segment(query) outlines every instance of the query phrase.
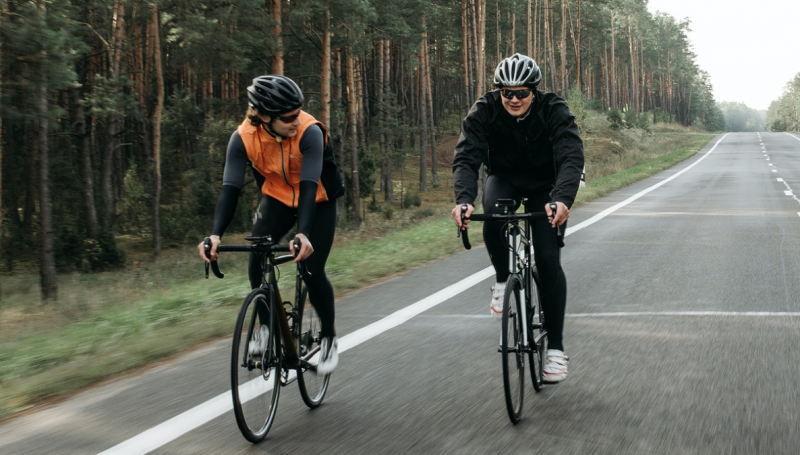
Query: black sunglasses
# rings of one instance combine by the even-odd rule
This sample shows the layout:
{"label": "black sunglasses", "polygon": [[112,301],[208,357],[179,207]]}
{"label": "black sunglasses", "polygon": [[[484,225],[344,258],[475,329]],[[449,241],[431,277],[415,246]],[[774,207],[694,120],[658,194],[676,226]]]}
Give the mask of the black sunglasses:
{"label": "black sunglasses", "polygon": [[502,96],[510,100],[515,96],[520,100],[527,98],[531,93],[531,89],[514,90],[504,89],[501,92]]}
{"label": "black sunglasses", "polygon": [[275,118],[279,120],[284,123],[291,123],[297,119],[299,117],[300,113],[298,113],[293,115],[287,116],[276,116]]}

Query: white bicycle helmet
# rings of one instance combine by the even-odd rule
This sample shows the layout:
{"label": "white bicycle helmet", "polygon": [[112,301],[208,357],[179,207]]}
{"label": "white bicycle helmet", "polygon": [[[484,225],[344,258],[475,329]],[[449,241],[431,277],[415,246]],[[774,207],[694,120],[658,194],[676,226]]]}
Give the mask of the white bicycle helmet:
{"label": "white bicycle helmet", "polygon": [[496,68],[493,83],[497,88],[506,87],[523,87],[535,88],[541,80],[541,71],[533,58],[517,53],[501,61]]}

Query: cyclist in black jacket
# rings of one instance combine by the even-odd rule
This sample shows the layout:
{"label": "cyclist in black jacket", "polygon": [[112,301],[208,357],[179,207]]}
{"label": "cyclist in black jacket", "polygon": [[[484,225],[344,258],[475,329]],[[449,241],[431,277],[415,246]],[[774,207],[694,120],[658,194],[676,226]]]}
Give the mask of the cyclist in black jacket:
{"label": "cyclist in black jacket", "polygon": [[[523,197],[528,199],[527,212],[546,212],[550,220],[534,221],[532,225],[532,238],[539,277],[539,284],[549,345],[543,375],[547,382],[560,382],[566,378],[568,357],[564,353],[562,337],[566,300],[566,280],[560,262],[560,249],[564,243],[553,228],[560,225],[563,232],[579,187],[584,163],[583,145],[575,119],[564,100],[557,95],[536,89],[541,77],[541,71],[534,60],[520,53],[505,59],[497,66],[493,82],[497,89],[486,94],[473,105],[463,122],[461,135],[455,149],[453,167],[456,205],[452,212],[454,222],[464,230],[461,221],[462,204],[467,204],[466,217],[473,213],[478,190],[479,167],[485,164],[487,176],[483,197],[485,213],[502,213],[494,204],[501,198],[512,198],[519,204]],[[502,302],[509,273],[507,248],[503,240],[502,221],[488,222],[484,223],[484,240],[496,273],[496,284],[492,287],[491,314],[499,318],[502,314]],[[549,206],[552,201],[558,206],[554,214]]]}

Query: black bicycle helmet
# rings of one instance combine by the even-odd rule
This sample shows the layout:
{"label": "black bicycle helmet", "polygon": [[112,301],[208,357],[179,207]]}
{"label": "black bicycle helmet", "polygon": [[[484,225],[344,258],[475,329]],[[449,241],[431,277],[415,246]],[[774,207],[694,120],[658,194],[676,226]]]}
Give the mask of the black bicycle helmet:
{"label": "black bicycle helmet", "polygon": [[541,80],[541,71],[533,58],[517,53],[501,61],[496,68],[493,83],[497,88],[506,87],[523,87],[535,88]]}
{"label": "black bicycle helmet", "polygon": [[303,93],[295,82],[287,77],[279,75],[265,75],[254,78],[251,86],[247,87],[248,97],[250,105],[264,115],[275,116],[292,111],[302,106],[304,99]]}

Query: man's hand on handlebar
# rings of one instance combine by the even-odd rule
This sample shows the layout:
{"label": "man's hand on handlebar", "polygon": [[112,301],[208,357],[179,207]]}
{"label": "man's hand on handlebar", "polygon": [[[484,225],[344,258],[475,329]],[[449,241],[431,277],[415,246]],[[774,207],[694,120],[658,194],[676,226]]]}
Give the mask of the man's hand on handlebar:
{"label": "man's hand on handlebar", "polygon": [[467,208],[463,215],[467,218],[469,218],[476,208],[471,204],[456,204],[454,208],[451,212],[451,216],[454,222],[457,226],[463,230],[465,230],[468,228],[467,224],[471,221],[469,219],[465,219],[463,227],[461,220],[463,210],[461,205],[466,205]]}
{"label": "man's hand on handlebar", "polygon": [[210,253],[207,258],[203,241],[199,242],[198,249],[201,257],[207,264],[218,259],[217,249],[221,242],[219,236],[215,235],[211,235],[209,238],[211,242]]}
{"label": "man's hand on handlebar", "polygon": [[[548,219],[551,223],[551,225],[554,229],[557,225],[562,225],[568,220],[569,216],[569,210],[564,203],[558,201],[554,203],[550,203],[545,204],[545,212],[547,213]],[[551,208],[551,204],[556,204],[555,216]]]}
{"label": "man's hand on handlebar", "polygon": [[295,256],[294,262],[296,263],[305,260],[315,251],[309,240],[304,234],[298,233],[295,238],[295,239],[300,241],[300,248],[299,253],[295,253],[295,240],[289,243],[290,252]]}

